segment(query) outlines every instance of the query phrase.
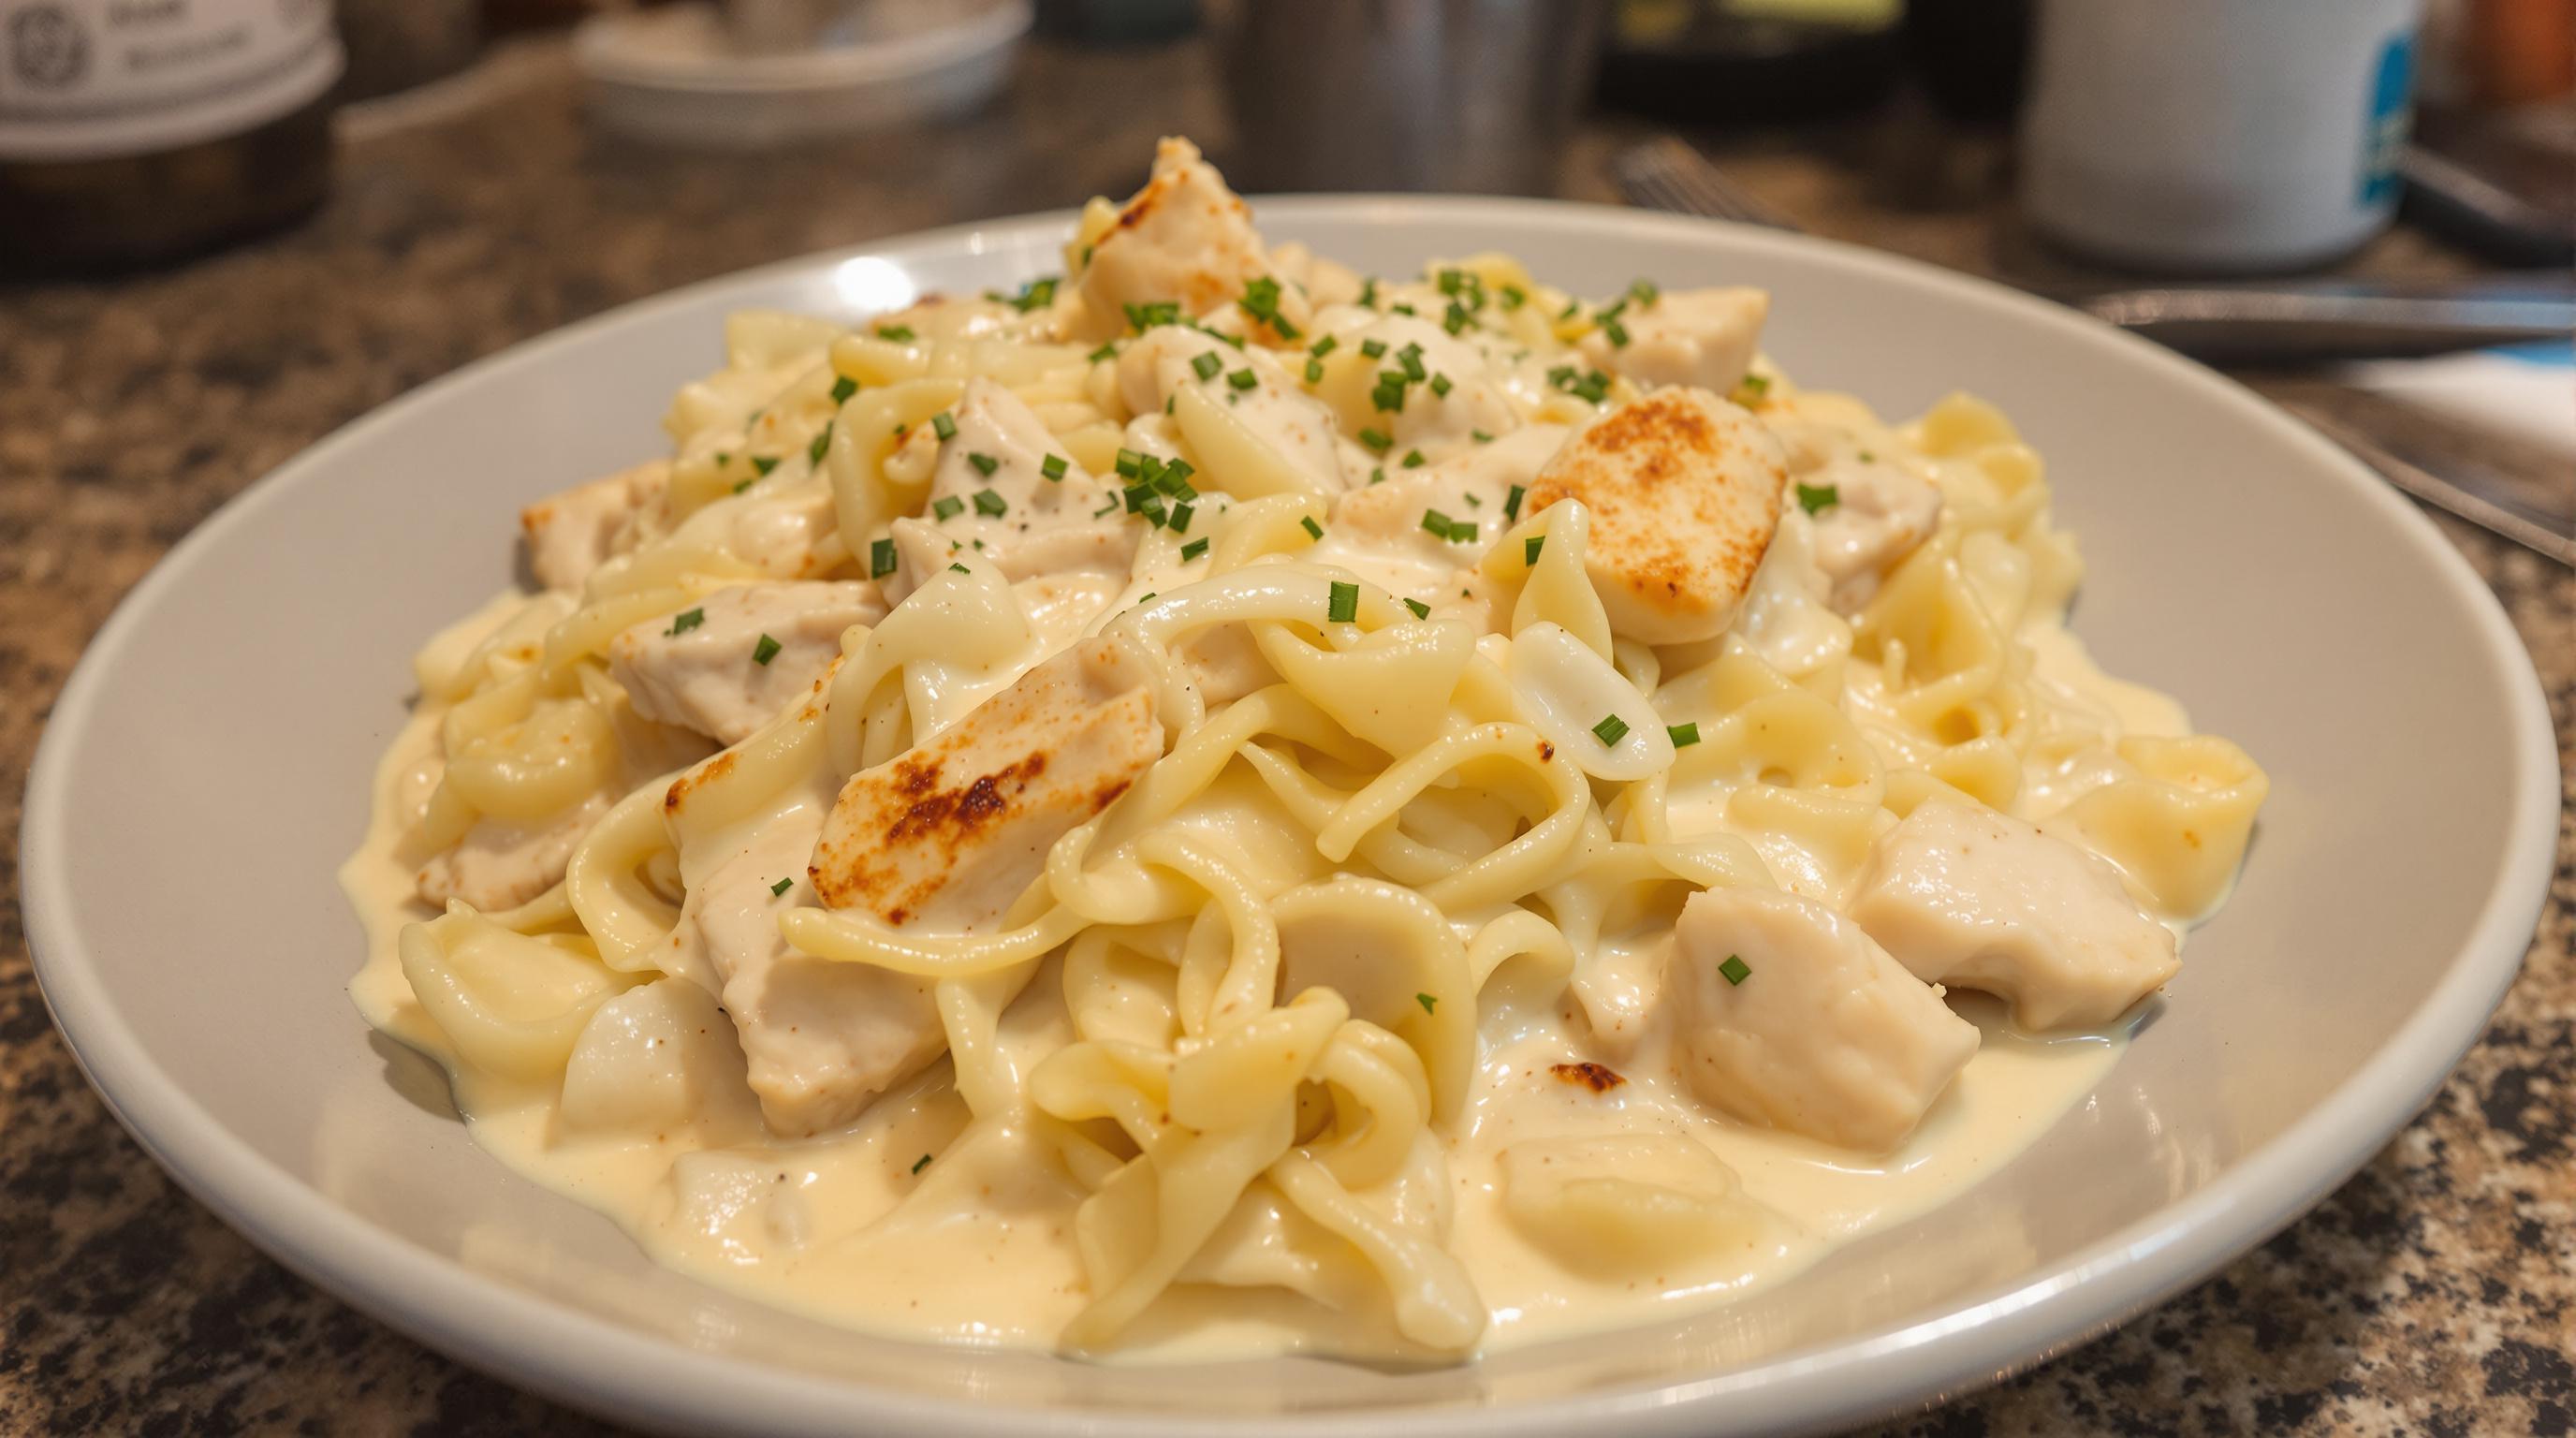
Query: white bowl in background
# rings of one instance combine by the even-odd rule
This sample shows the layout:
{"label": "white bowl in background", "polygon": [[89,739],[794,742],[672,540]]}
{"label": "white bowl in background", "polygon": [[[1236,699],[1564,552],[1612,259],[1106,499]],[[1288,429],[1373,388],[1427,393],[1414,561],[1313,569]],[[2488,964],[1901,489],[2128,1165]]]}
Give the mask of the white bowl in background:
{"label": "white bowl in background", "polygon": [[2060,1350],[2200,1279],[2316,1202],[2406,1122],[2477,1034],[2524,952],[2551,863],[2559,786],[2550,723],[2525,653],[2481,583],[2421,515],[2338,451],[2233,383],[2131,337],[2001,288],[1855,248],[1669,217],[1528,201],[1313,197],[1260,204],[1265,231],[1383,273],[1494,246],[1581,290],[1746,282],[1774,291],[1768,347],[1792,375],[1903,416],[1960,387],[2001,404],[2052,466],[2059,512],[2091,562],[2076,624],[2111,671],[2170,691],[2265,764],[2274,784],[2238,894],[2194,940],[2167,1003],[2098,1090],[2028,1152],[1943,1208],[1847,1247],[1797,1279],[1702,1316],[1409,1372],[1301,1359],[1155,1369],[905,1344],[828,1329],[659,1269],[605,1219],[510,1172],[466,1138],[434,1067],[368,1029],[343,991],[364,950],[333,873],[366,826],[370,770],[403,716],[413,646],[512,578],[510,516],[534,496],[651,455],[666,396],[719,361],[722,314],[756,304],[856,317],[934,289],[977,291],[1054,268],[1067,216],[973,225],[717,280],[613,312],[467,368],[348,426],[247,491],[177,547],[102,629],[59,700],[32,774],[23,831],[23,899],[40,981],[76,1054],[122,1121],[191,1192],[296,1272],[438,1349],[576,1405],[673,1431],[1006,1437],[1044,1432],[1515,1438],[1809,1431],[1978,1384]]}
{"label": "white bowl in background", "polygon": [[685,148],[757,151],[802,141],[943,122],[973,113],[1003,88],[1018,41],[1035,21],[1033,0],[974,0],[939,9],[916,4],[908,12],[914,20],[940,19],[887,37],[814,46],[782,54],[734,54],[714,4],[694,4],[596,15],[581,24],[572,42],[573,60],[586,81],[586,104],[599,123],[640,138]]}

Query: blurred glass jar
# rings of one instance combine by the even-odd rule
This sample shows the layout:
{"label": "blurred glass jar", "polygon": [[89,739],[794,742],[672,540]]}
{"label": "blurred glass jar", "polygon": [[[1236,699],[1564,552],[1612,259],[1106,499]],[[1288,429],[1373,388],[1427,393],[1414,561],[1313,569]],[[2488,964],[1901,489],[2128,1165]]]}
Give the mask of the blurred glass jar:
{"label": "blurred glass jar", "polygon": [[329,95],[345,64],[328,0],[0,0],[0,274],[110,270],[166,260],[298,219],[321,202],[330,175]]}
{"label": "blurred glass jar", "polygon": [[2136,268],[2206,272],[2247,272],[2309,267],[2349,251],[2386,226],[2398,197],[2397,165],[2410,126],[2414,45],[2424,0],[2043,0],[2039,12],[2030,96],[2021,126],[2021,203],[2034,228],[2072,249]]}
{"label": "blurred glass jar", "polygon": [[1559,150],[1592,81],[1605,5],[1598,0],[1237,0],[1210,8],[1236,127],[1236,143],[1225,155],[1228,176],[1261,191],[1359,190],[1542,194],[1553,191]]}

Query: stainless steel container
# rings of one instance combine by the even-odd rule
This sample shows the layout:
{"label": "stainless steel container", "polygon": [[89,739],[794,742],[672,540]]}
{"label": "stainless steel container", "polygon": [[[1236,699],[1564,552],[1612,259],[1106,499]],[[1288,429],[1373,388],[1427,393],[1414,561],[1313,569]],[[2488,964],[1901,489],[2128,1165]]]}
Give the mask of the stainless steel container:
{"label": "stainless steel container", "polygon": [[1273,192],[1323,189],[1541,194],[1553,191],[1559,149],[1590,87],[1605,10],[1604,0],[1239,0],[1210,8],[1237,128],[1226,173],[1248,189]]}

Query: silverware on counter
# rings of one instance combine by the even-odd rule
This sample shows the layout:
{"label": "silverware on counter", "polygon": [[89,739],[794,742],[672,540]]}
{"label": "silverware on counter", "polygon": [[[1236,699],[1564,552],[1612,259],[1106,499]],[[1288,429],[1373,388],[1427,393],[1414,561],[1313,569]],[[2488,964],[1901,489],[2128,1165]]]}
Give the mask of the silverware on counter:
{"label": "silverware on counter", "polygon": [[2322,281],[2295,284],[2165,286],[2052,296],[2113,324],[2214,364],[2298,364],[2367,357],[2421,356],[2507,344],[2576,337],[2576,283],[2517,279],[2420,286]]}
{"label": "silverware on counter", "polygon": [[2517,498],[2512,481],[2456,454],[2435,455],[2421,450],[2400,431],[2298,399],[2275,397],[2283,408],[2356,455],[2403,492],[2543,555],[2576,568],[2576,513],[2537,514]]}
{"label": "silverware on counter", "polygon": [[[2293,363],[2436,353],[2527,341],[2576,338],[2576,288],[2562,279],[2412,287],[2334,282],[2255,285],[2163,286],[2045,296],[2205,361]],[[2291,402],[2286,407],[2413,496],[2561,562],[2576,566],[2576,515],[2532,514],[2499,478],[2456,456],[2405,453],[2406,441],[2314,405]],[[1672,135],[1634,145],[1613,159],[1613,177],[1631,202],[1642,207],[1795,231],[1797,225],[1729,180],[1694,147]]]}

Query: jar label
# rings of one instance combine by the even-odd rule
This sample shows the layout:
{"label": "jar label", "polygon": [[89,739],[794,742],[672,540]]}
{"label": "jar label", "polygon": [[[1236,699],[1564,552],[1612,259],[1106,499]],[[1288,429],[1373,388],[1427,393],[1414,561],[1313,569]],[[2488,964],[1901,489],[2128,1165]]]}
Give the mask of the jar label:
{"label": "jar label", "polygon": [[147,153],[239,134],[294,110],[328,89],[344,66],[328,0],[0,0],[0,161],[84,161]]}

